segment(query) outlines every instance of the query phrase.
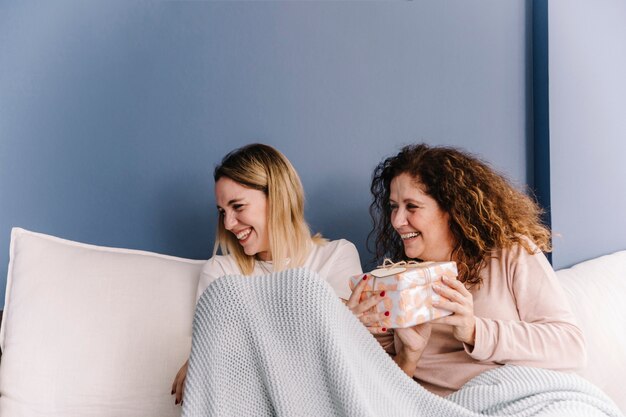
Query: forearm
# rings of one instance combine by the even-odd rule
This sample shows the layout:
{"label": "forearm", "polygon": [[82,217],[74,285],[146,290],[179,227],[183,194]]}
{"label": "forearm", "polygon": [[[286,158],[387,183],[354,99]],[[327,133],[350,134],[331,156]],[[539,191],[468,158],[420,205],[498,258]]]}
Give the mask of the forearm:
{"label": "forearm", "polygon": [[478,319],[475,347],[465,346],[469,353],[475,360],[492,362],[534,366],[553,369],[572,370],[585,366],[585,345],[582,333],[576,326],[570,323],[528,323],[524,322],[482,319]]}
{"label": "forearm", "polygon": [[[577,325],[566,295],[554,271],[541,252],[530,254],[520,246],[503,252],[501,258],[491,261],[489,272],[493,282],[501,284],[499,290],[494,283],[494,291],[502,295],[502,306],[487,299],[482,300],[475,326],[475,343],[473,348],[466,346],[468,353],[475,359],[479,361],[532,366],[561,370],[574,370],[584,366],[586,359],[584,336]],[[514,306],[515,312],[510,308]]]}

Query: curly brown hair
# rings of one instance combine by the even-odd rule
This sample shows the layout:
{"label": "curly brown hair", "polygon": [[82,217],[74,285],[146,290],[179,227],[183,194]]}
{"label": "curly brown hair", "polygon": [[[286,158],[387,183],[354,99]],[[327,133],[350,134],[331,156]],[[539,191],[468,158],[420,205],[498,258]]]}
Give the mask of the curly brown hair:
{"label": "curly brown hair", "polygon": [[451,231],[456,243],[452,255],[459,269],[459,279],[469,287],[481,283],[479,272],[496,250],[519,244],[531,254],[540,250],[549,252],[551,248],[551,232],[542,222],[541,217],[543,212],[533,198],[516,188],[502,175],[493,170],[487,163],[468,153],[452,147],[436,147],[425,144],[404,146],[397,155],[387,158],[377,166],[373,174],[371,188],[373,199],[369,209],[374,224],[367,243],[374,239],[376,260],[388,257],[395,260],[408,259],[404,252],[403,243],[391,224],[390,187],[392,179],[405,172],[424,187],[424,191],[436,201],[441,209],[449,214]]}

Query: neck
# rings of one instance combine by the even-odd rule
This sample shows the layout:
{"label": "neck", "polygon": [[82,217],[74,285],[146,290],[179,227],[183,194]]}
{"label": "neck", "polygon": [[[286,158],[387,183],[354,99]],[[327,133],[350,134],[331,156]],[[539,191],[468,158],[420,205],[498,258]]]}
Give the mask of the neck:
{"label": "neck", "polygon": [[268,251],[264,252],[261,252],[256,254],[255,257],[256,260],[268,262],[268,261],[272,261],[272,257],[270,252]]}

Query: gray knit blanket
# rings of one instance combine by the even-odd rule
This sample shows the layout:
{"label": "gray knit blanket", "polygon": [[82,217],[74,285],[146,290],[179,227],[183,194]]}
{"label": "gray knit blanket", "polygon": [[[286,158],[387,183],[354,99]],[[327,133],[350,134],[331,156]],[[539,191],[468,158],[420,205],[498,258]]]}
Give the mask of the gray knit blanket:
{"label": "gray knit blanket", "polygon": [[471,380],[459,391],[445,398],[432,394],[406,375],[386,353],[372,336],[336,296],[331,288],[314,273],[303,268],[258,277],[224,276],[210,285],[199,300],[194,318],[192,347],[185,389],[182,416],[187,417],[214,416],[348,416],[352,417],[405,416],[623,416],[610,399],[587,381],[574,375],[527,367],[505,366],[485,372]]}

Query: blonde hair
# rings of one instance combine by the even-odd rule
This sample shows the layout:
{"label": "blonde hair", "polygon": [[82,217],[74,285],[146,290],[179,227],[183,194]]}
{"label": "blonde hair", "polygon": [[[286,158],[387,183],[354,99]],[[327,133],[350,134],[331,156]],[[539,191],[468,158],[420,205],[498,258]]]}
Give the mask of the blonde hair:
{"label": "blonde hair", "polygon": [[[303,265],[310,251],[312,242],[320,244],[324,240],[318,235],[312,237],[309,227],[304,218],[304,191],[299,177],[293,166],[285,156],[271,146],[255,143],[237,149],[226,155],[215,169],[214,178],[216,183],[221,177],[226,177],[246,187],[264,192],[268,201],[268,212],[267,227],[274,271],[278,271]],[[223,255],[233,255],[243,275],[250,275],[254,269],[255,257],[246,255],[235,236],[224,228],[224,215],[220,212],[215,249],[216,253],[218,245]]]}

